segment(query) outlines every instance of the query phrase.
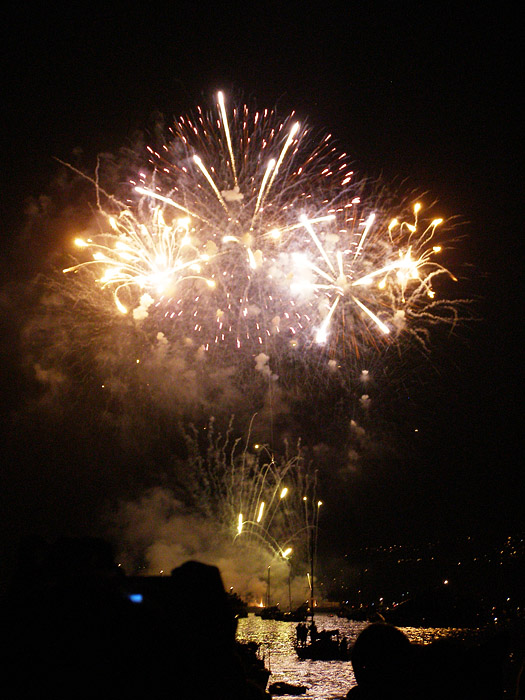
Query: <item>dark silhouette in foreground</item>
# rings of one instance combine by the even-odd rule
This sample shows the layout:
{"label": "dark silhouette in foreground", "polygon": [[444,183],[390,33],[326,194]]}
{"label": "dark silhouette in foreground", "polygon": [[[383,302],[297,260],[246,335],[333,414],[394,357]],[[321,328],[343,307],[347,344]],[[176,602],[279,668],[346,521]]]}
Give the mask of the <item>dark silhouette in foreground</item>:
{"label": "dark silhouette in foreground", "polygon": [[7,648],[3,656],[0,680],[3,697],[34,697],[70,698],[174,697],[184,700],[207,698],[222,700],[257,700],[270,696],[251,679],[235,639],[236,623],[218,568],[191,561],[173,570],[171,577],[155,577],[148,582],[126,578],[115,564],[111,549],[104,541],[66,539],[49,546],[35,541],[25,548],[15,580],[2,606],[0,622]]}
{"label": "dark silhouette in foreground", "polygon": [[353,700],[369,699],[410,697],[409,693],[411,684],[411,665],[412,661],[410,641],[401,631],[394,627],[383,623],[375,623],[370,625],[362,631],[356,640],[351,653],[351,660],[357,685],[349,691],[347,697]]}
{"label": "dark silhouette in foreground", "polygon": [[509,639],[505,634],[499,635],[480,645],[468,646],[450,639],[439,640],[427,645],[412,644],[403,632],[394,626],[384,623],[373,623],[363,630],[358,637],[351,652],[351,660],[357,685],[347,693],[348,700],[371,700],[394,699],[427,700],[497,700],[512,696],[505,694],[505,669],[508,665],[509,655]]}

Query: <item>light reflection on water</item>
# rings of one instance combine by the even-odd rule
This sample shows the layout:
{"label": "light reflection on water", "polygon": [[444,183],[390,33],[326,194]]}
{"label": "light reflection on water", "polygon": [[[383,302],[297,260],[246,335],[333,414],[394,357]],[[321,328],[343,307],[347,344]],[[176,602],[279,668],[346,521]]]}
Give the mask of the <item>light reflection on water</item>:
{"label": "light reflection on water", "polygon": [[[320,700],[331,700],[344,698],[351,687],[356,685],[351,662],[298,660],[294,648],[296,623],[264,620],[250,613],[247,618],[241,618],[238,623],[237,636],[238,641],[255,641],[259,643],[261,652],[265,657],[266,667],[271,670],[270,682],[285,681],[292,684],[306,686],[308,689],[306,694],[299,697]],[[319,631],[326,629],[338,629],[341,636],[346,636],[351,647],[360,631],[370,623],[347,620],[333,615],[318,614],[315,619]],[[401,628],[413,643],[427,644],[439,638],[457,637],[464,638],[466,631],[452,628]]]}

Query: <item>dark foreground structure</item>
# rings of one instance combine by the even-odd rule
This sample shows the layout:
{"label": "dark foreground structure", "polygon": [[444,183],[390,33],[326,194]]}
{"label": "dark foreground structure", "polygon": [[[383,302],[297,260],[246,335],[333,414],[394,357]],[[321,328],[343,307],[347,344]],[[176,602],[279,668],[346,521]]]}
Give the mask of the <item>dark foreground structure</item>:
{"label": "dark foreground structure", "polygon": [[[162,577],[128,577],[117,567],[109,544],[93,539],[65,539],[50,545],[37,540],[27,542],[21,551],[18,571],[0,609],[0,622],[5,650],[0,657],[0,696],[7,699],[23,697],[62,700],[110,700],[154,697],[181,700],[260,700],[271,697],[266,690],[269,672],[257,658],[257,644],[239,644],[235,639],[238,610],[225,590],[218,568],[190,561]],[[399,698],[417,700],[525,700],[525,677],[523,673],[524,635],[522,621],[511,630],[494,636],[482,644],[469,647],[445,639],[425,646],[413,645],[400,629],[383,622],[370,625],[362,631],[349,653],[358,685],[349,691],[350,700],[378,700]],[[276,684],[275,695],[303,693],[303,688]]]}
{"label": "dark foreground structure", "polygon": [[18,572],[2,605],[0,622],[6,649],[1,661],[0,692],[3,698],[49,697],[54,699],[168,697],[181,699],[255,700],[271,697],[264,691],[269,676],[255,661],[254,650],[241,647],[235,642],[236,620],[217,568],[192,561],[173,570],[169,577],[135,579],[124,576],[115,563],[111,549],[105,542],[89,539],[79,540],[65,539],[50,546],[37,541],[28,542],[22,551]]}
{"label": "dark foreground structure", "polygon": [[[451,640],[440,640],[427,645],[413,645],[401,630],[389,624],[379,622],[370,625],[360,633],[351,651],[351,660],[357,684],[347,695],[348,700],[446,700],[523,700],[524,696],[520,671],[523,667],[523,636],[517,647],[513,648],[511,636],[506,634],[496,636],[483,644],[469,647]],[[520,658],[512,658],[518,651]]]}

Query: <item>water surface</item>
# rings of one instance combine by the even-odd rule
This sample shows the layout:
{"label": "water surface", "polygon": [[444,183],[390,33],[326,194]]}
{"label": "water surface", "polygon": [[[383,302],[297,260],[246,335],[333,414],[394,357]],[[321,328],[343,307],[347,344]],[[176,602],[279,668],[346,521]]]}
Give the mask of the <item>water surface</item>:
{"label": "water surface", "polygon": [[[307,694],[298,697],[319,700],[333,700],[345,697],[349,689],[356,684],[351,662],[345,661],[323,661],[299,660],[294,650],[296,623],[264,620],[250,613],[247,618],[240,618],[236,637],[240,641],[255,641],[259,643],[261,652],[265,658],[266,667],[271,670],[270,683],[281,681],[308,687]],[[329,629],[338,629],[341,636],[346,636],[351,647],[360,631],[370,623],[343,619],[332,615],[320,614],[315,617],[318,630]],[[413,643],[427,644],[442,637],[464,637],[466,631],[450,628],[401,628]]]}

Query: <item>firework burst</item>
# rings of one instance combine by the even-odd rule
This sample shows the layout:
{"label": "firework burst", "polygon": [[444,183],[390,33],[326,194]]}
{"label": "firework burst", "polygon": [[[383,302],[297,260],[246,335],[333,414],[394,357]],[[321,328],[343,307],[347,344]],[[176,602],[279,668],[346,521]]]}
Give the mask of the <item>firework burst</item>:
{"label": "firework burst", "polygon": [[[97,270],[97,284],[111,290],[115,306],[122,314],[131,310],[137,322],[150,317],[168,337],[184,336],[210,354],[216,349],[247,351],[251,358],[263,350],[273,356],[315,346],[328,347],[331,357],[361,353],[364,346],[395,342],[407,332],[425,342],[426,327],[439,320],[455,320],[453,305],[443,307],[436,301],[431,282],[438,276],[451,274],[436,260],[442,248],[434,239],[442,220],[421,221],[421,204],[414,205],[409,215],[393,217],[376,202],[368,202],[354,182],[346,154],[338,153],[329,135],[312,147],[309,129],[291,116],[280,123],[272,111],[229,110],[220,92],[215,112],[206,113],[199,109],[196,118],[181,118],[172,126],[170,139],[159,149],[149,148],[150,169],[133,181],[135,198],[111,214],[104,212],[108,232],[76,242],[91,257],[65,269],[68,274],[89,266]],[[434,314],[436,308],[446,308],[449,314]]]}
{"label": "firework burst", "polygon": [[304,560],[309,533],[312,527],[307,503],[312,499],[315,489],[315,478],[309,474],[300,445],[292,454],[290,450],[280,457],[273,454],[267,445],[252,442],[251,428],[246,438],[233,438],[232,422],[224,434],[218,431],[212,418],[203,431],[191,430],[185,432],[188,457],[176,477],[178,485],[184,492],[183,500],[191,509],[220,524],[223,534],[237,545],[265,549],[274,556],[285,559],[293,553]]}
{"label": "firework burst", "polygon": [[180,442],[179,424],[204,423],[212,413],[223,426],[224,417],[234,414],[244,423],[258,410],[259,434],[280,451],[288,436],[307,435],[310,445],[342,446],[355,440],[347,428],[354,411],[366,417],[374,387],[388,377],[384,352],[410,338],[429,349],[433,325],[459,320],[457,302],[440,301],[433,286],[437,278],[455,279],[440,262],[442,219],[424,217],[421,205],[412,201],[394,216],[386,195],[371,196],[366,184],[355,184],[348,158],[333,146],[329,135],[319,140],[293,114],[280,123],[274,113],[228,108],[221,94],[215,110],[176,121],[164,146],[148,149],[148,164],[115,197],[96,173],[97,214],[75,242],[75,256],[59,275],[46,280],[42,302],[25,337],[37,375],[69,406],[71,397],[93,409],[93,422],[101,422],[142,458],[161,443],[166,447],[157,467],[164,473],[167,464],[176,462],[173,493],[191,517],[217,526],[217,536],[237,550],[262,551],[290,571],[315,561],[320,502],[315,495],[316,482],[306,467],[302,453],[277,458],[268,447],[207,429],[208,443],[193,434],[184,458],[173,458],[172,447]]}

